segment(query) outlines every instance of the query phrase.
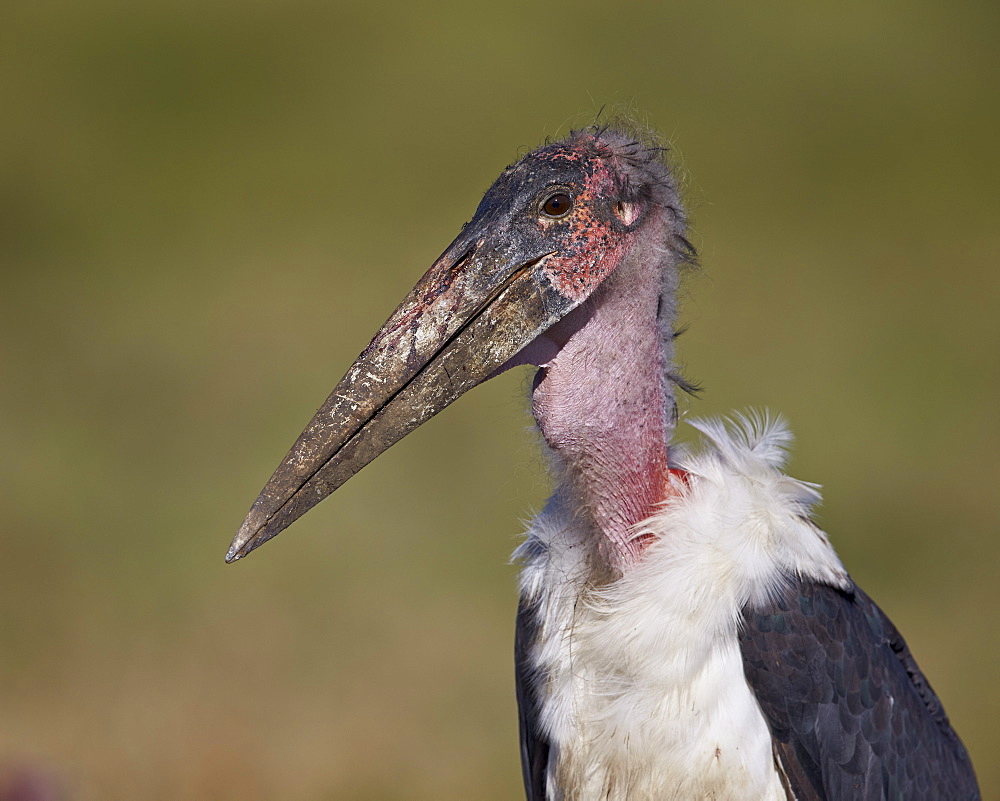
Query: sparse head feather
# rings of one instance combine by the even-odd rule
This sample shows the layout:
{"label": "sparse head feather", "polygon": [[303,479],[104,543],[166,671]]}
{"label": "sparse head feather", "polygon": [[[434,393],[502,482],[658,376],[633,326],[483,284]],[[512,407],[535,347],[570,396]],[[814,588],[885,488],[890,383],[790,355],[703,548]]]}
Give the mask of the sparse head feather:
{"label": "sparse head feather", "polygon": [[[527,156],[525,160],[536,157],[542,159],[565,158],[601,161],[606,167],[611,183],[610,191],[620,203],[639,205],[653,204],[667,210],[673,222],[665,232],[665,239],[659,246],[667,258],[649,260],[663,266],[658,317],[660,332],[664,347],[665,378],[685,391],[694,392],[698,388],[696,384],[685,379],[673,365],[676,310],[676,298],[680,280],[679,268],[698,265],[697,251],[687,237],[687,216],[684,210],[674,172],[667,160],[668,149],[653,131],[628,120],[618,119],[611,123],[573,130],[567,138],[547,144]],[[677,412],[673,407],[670,411],[671,418]]]}
{"label": "sparse head feather", "polygon": [[692,261],[695,257],[694,249],[683,238],[687,222],[674,176],[666,160],[667,147],[662,144],[653,132],[641,130],[624,122],[573,130],[566,139],[545,145],[527,156],[539,158],[565,157],[601,160],[608,167],[617,199],[630,203],[650,200],[673,213],[676,232],[681,238],[679,251]]}

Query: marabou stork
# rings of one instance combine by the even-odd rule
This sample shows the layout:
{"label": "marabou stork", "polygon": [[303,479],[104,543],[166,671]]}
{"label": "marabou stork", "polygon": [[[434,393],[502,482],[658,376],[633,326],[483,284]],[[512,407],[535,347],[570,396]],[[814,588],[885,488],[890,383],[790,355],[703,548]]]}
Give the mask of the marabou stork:
{"label": "marabou stork", "polygon": [[233,562],[276,535],[390,446],[480,382],[514,365],[537,365],[531,398],[534,417],[551,453],[557,489],[515,553],[523,566],[515,643],[522,765],[528,799],[685,799],[866,799],[977,799],[980,792],[966,751],[899,633],[878,607],[852,582],[825,535],[809,518],[818,490],[781,472],[790,437],[782,422],[761,415],[695,423],[707,442],[700,450],[671,446],[678,378],[673,368],[675,296],[681,268],[693,258],[675,182],[655,142],[613,128],[590,128],[535,150],[507,169],[486,193],[473,218],[398,307],[310,422],[253,504],[226,557]]}

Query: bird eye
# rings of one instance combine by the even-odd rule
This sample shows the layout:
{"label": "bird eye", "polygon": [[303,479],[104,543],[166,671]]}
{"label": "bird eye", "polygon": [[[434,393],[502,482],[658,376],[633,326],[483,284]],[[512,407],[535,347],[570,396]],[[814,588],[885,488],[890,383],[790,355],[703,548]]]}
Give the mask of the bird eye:
{"label": "bird eye", "polygon": [[548,197],[543,203],[541,208],[543,213],[548,216],[556,218],[565,216],[569,212],[572,207],[572,200],[570,196],[563,192],[559,192]]}

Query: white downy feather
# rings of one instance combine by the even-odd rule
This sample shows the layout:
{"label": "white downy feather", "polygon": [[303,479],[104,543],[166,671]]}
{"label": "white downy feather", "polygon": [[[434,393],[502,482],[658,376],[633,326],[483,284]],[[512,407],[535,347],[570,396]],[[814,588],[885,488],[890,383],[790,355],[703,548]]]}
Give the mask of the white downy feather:
{"label": "white downy feather", "polygon": [[710,420],[693,422],[708,441],[702,451],[673,449],[672,465],[686,471],[686,479],[674,479],[670,500],[634,534],[650,539],[641,559],[614,582],[598,586],[592,581],[593,533],[582,531],[557,493],[532,525],[515,558],[524,561],[520,590],[540,611],[539,637],[531,656],[545,681],[537,688],[541,702],[541,725],[552,746],[547,773],[551,801],[709,799],[743,801],[784,801],[785,795],[774,766],[769,730],[744,676],[737,635],[743,605],[762,601],[784,582],[799,577],[845,587],[848,576],[824,534],[807,517],[820,498],[818,488],[782,474],[791,435],[782,421],[751,415],[728,421]]}

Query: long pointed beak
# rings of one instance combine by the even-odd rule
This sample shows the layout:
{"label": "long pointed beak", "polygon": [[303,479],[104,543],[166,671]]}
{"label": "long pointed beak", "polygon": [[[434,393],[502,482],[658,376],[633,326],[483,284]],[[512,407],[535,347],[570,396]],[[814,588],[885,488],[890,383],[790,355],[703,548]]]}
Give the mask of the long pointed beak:
{"label": "long pointed beak", "polygon": [[283,530],[388,448],[490,375],[579,303],[556,291],[544,273],[544,263],[551,252],[523,252],[509,242],[490,247],[463,232],[414,287],[319,409],[258,496],[228,550],[226,562],[238,560]]}

